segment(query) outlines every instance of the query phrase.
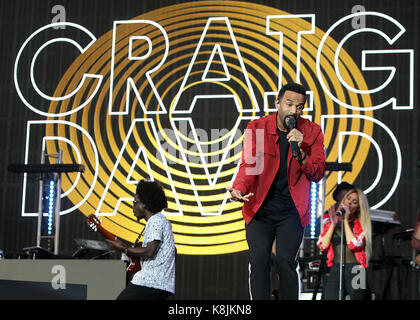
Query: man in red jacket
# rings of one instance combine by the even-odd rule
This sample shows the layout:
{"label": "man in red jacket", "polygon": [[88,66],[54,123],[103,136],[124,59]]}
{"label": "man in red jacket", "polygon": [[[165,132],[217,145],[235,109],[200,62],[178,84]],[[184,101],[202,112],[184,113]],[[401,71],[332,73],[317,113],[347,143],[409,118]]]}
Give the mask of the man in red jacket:
{"label": "man in red jacket", "polygon": [[[325,169],[325,160],[323,140],[323,134],[319,125],[300,117],[306,101],[306,89],[299,84],[291,83],[282,87],[275,103],[278,112],[248,123],[244,138],[240,168],[232,187],[228,189],[233,200],[244,202],[242,213],[245,220],[246,234],[250,257],[250,291],[251,299],[270,300],[270,257],[273,242],[276,238],[276,265],[278,269],[280,281],[280,299],[299,299],[300,283],[298,264],[296,260],[299,248],[303,238],[304,228],[310,221],[309,201],[311,180],[317,182],[323,178]],[[296,153],[292,156],[294,149]]]}

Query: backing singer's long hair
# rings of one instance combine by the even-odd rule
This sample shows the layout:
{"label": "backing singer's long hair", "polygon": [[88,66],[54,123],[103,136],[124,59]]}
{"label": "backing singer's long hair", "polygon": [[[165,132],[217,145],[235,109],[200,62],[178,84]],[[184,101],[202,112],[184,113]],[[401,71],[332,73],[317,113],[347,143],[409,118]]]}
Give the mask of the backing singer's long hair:
{"label": "backing singer's long hair", "polygon": [[350,194],[355,192],[358,194],[359,204],[359,209],[357,213],[356,213],[362,227],[366,242],[364,250],[366,257],[366,264],[368,265],[372,250],[372,232],[371,221],[370,217],[369,206],[367,198],[363,191],[359,188],[354,188],[346,193],[344,199]]}

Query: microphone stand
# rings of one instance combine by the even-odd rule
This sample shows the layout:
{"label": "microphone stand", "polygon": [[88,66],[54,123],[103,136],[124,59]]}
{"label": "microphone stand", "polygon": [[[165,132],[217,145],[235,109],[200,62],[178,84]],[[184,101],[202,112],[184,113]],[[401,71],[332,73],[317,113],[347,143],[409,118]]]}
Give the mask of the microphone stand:
{"label": "microphone stand", "polygon": [[344,229],[344,221],[343,214],[341,214],[341,238],[340,257],[340,264],[339,283],[339,300],[342,300],[342,290],[343,272],[343,266],[344,268],[343,261],[343,247]]}

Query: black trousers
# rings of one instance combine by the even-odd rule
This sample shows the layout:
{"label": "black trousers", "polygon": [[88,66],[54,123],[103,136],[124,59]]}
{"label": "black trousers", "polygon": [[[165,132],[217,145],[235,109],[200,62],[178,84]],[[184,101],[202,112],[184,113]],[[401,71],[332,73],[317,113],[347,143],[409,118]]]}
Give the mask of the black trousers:
{"label": "black trousers", "polygon": [[279,291],[280,299],[287,300],[298,300],[300,293],[300,280],[298,268],[297,256],[303,237],[304,229],[301,224],[300,216],[295,207],[289,210],[275,214],[264,212],[258,212],[251,222],[245,226],[247,242],[249,247],[250,262],[249,279],[250,298],[253,300],[269,300],[271,296],[270,280],[271,254],[274,239],[276,239],[276,254],[274,258],[274,263],[277,269],[279,277],[280,285]]}
{"label": "black trousers", "polygon": [[[344,265],[342,286],[342,301],[348,293],[350,300],[366,300],[370,299],[369,295],[370,291],[368,288],[366,277],[366,270],[361,267],[358,263],[347,263]],[[325,285],[324,289],[323,300],[339,300],[340,265],[339,263],[335,263],[330,269],[329,274],[325,275]],[[364,276],[361,272],[365,272]]]}
{"label": "black trousers", "polygon": [[165,300],[171,293],[166,291],[148,287],[135,285],[130,282],[125,289],[121,292],[117,298],[117,300],[157,300],[155,301],[161,300]]}

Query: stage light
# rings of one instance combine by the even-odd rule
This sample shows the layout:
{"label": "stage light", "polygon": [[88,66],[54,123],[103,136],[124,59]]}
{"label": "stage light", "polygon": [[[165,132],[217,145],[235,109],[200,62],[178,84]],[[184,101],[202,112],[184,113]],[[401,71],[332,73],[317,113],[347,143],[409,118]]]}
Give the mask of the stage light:
{"label": "stage light", "polygon": [[310,205],[311,211],[310,230],[310,238],[313,239],[315,238],[316,222],[317,215],[318,197],[319,188],[318,190],[318,184],[312,181],[311,186],[311,207]]}
{"label": "stage light", "polygon": [[49,236],[52,235],[52,223],[54,215],[54,202],[55,198],[54,194],[55,188],[55,184],[54,180],[51,180],[49,183],[49,197],[47,197],[48,199],[48,225],[47,232]]}

